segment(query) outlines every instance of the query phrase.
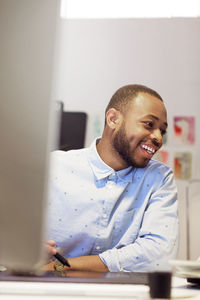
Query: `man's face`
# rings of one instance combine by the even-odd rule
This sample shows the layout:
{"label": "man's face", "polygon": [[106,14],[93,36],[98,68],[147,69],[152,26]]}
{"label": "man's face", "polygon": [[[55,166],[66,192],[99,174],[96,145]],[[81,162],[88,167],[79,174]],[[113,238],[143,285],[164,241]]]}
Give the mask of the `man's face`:
{"label": "man's face", "polygon": [[162,145],[163,135],[165,134],[167,127],[167,115],[166,110],[162,101],[157,98],[146,93],[140,93],[130,105],[130,106],[125,114],[122,122],[119,128],[115,132],[113,138],[113,148],[119,155],[125,163],[126,167],[132,165],[132,166],[142,168],[146,166],[151,158],[155,153]]}

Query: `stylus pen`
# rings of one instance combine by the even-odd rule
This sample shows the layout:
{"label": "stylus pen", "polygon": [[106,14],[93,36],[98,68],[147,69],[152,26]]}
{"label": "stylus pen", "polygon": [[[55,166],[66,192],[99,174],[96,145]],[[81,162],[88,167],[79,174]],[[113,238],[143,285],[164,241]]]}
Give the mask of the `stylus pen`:
{"label": "stylus pen", "polygon": [[70,267],[70,265],[67,259],[57,252],[54,256],[57,260],[61,262],[62,264],[67,266]]}

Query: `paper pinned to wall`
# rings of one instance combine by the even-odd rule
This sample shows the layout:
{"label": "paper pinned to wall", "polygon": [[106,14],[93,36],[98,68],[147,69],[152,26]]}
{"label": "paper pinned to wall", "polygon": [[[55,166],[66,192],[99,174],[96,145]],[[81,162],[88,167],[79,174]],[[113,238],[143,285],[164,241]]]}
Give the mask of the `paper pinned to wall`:
{"label": "paper pinned to wall", "polygon": [[195,142],[195,117],[191,116],[175,116],[174,119],[174,140],[175,144],[186,145],[193,145]]}
{"label": "paper pinned to wall", "polygon": [[160,161],[167,165],[168,165],[169,152],[164,150],[159,150],[154,156],[155,159]]}
{"label": "paper pinned to wall", "polygon": [[176,152],[174,158],[174,173],[176,178],[178,179],[187,180],[191,179],[192,173],[192,153],[188,152]]}

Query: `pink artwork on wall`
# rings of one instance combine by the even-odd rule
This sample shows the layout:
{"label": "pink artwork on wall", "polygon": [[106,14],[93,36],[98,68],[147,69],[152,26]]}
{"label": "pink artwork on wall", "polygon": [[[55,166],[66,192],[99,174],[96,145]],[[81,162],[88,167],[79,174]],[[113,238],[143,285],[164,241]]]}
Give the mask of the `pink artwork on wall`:
{"label": "pink artwork on wall", "polygon": [[174,117],[174,140],[176,144],[181,144],[190,145],[194,144],[195,140],[195,118],[191,116],[178,116]]}
{"label": "pink artwork on wall", "polygon": [[174,158],[174,173],[176,178],[180,179],[187,180],[191,179],[192,171],[192,154],[188,152],[176,152]]}
{"label": "pink artwork on wall", "polygon": [[168,163],[168,159],[169,155],[168,151],[163,150],[159,150],[154,156],[155,159],[160,161],[167,165]]}

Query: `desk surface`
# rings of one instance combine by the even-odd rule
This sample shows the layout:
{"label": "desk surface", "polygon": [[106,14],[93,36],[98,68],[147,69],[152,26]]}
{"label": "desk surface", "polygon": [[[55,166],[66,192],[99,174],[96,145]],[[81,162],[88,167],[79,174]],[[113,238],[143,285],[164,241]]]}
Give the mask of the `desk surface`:
{"label": "desk surface", "polygon": [[[31,280],[27,281],[11,280],[2,280],[3,278],[1,275],[0,284],[0,299],[9,300],[34,300],[38,299],[59,300],[65,299],[72,300],[78,300],[82,299],[87,300],[102,300],[111,299],[115,300],[130,299],[134,300],[135,299],[145,300],[149,299],[149,287],[143,284],[117,283],[113,284],[109,283],[79,283],[59,281],[53,282],[35,281]],[[172,299],[189,299],[193,300],[200,299],[200,289],[189,285],[185,279],[181,278],[173,277],[172,286]]]}
{"label": "desk surface", "polygon": [[94,272],[76,271],[72,271],[68,270],[63,272],[54,271],[50,271],[44,272],[38,276],[29,275],[29,276],[25,275],[21,276],[12,274],[5,272],[0,273],[0,281],[14,281],[35,282],[49,282],[54,283],[52,282],[61,283],[87,283],[110,284],[139,284],[148,285],[148,273],[142,272]]}

